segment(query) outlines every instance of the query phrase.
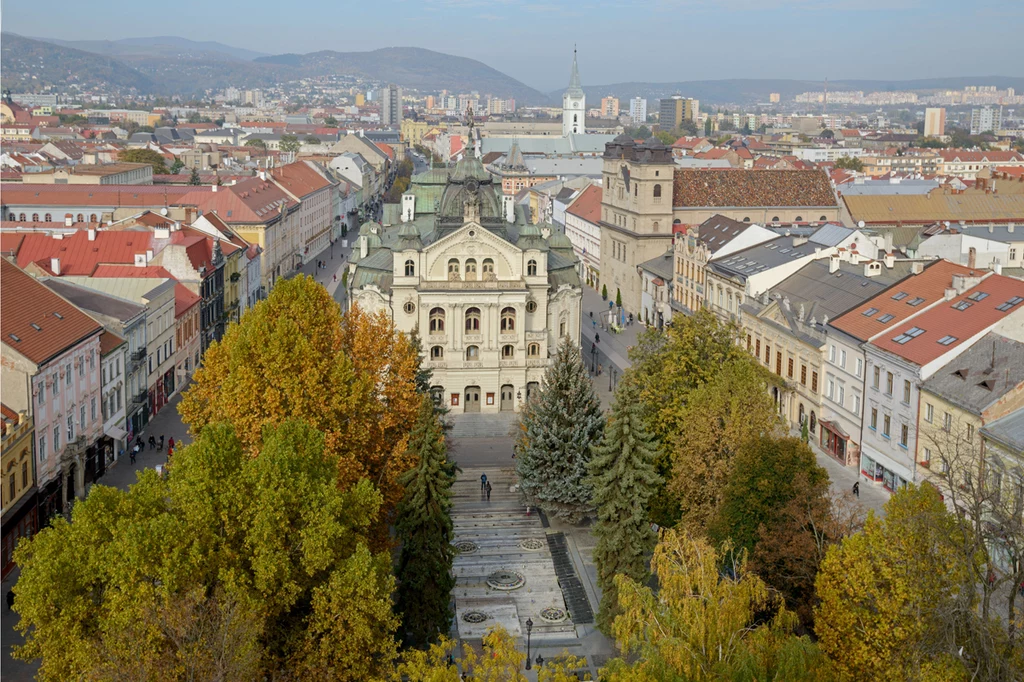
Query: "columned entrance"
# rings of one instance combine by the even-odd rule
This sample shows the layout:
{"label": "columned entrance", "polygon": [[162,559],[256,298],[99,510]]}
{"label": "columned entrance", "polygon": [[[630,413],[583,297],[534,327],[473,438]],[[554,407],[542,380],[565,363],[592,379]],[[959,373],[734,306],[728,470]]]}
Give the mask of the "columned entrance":
{"label": "columned entrance", "polygon": [[501,396],[500,411],[514,411],[514,387],[511,385],[503,385],[501,388]]}
{"label": "columned entrance", "polygon": [[480,386],[470,386],[465,388],[465,402],[464,411],[467,413],[476,412],[480,412]]}

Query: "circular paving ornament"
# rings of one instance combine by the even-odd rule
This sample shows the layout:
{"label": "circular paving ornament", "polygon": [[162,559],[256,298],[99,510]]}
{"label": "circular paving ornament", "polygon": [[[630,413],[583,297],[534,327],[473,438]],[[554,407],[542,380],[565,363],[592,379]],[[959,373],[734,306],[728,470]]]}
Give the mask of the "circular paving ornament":
{"label": "circular paving ornament", "polygon": [[466,540],[462,540],[454,543],[454,549],[461,554],[468,554],[476,552],[478,548],[474,542]]}
{"label": "circular paving ornament", "polygon": [[478,624],[483,622],[489,618],[485,613],[478,611],[466,611],[462,616],[462,618],[465,622],[473,624]]}
{"label": "circular paving ornament", "polygon": [[522,540],[518,543],[520,548],[529,551],[539,551],[546,546],[545,542],[537,538],[527,538]]}
{"label": "circular paving ornament", "polygon": [[548,607],[541,610],[540,617],[544,622],[557,623],[565,621],[567,618],[567,614],[565,610],[557,607]]}
{"label": "circular paving ornament", "polygon": [[488,576],[486,582],[493,589],[504,591],[512,591],[521,588],[525,583],[525,578],[518,572],[506,569],[502,569],[494,572]]}

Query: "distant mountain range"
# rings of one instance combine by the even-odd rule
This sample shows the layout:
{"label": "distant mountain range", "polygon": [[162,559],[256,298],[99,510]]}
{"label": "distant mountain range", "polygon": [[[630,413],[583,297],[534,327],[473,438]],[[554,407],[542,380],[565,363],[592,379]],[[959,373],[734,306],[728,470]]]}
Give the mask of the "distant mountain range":
{"label": "distant mountain range", "polygon": [[[805,92],[823,90],[823,81],[776,79],[726,79],[664,83],[634,82],[584,87],[589,102],[599,102],[601,98],[611,95],[626,100],[639,96],[653,100],[670,97],[677,94],[707,102],[724,103],[744,103],[767,102],[771,93],[779,93],[783,102],[791,101],[795,95]],[[843,91],[924,91],[942,89],[959,90],[970,85],[993,85],[1001,89],[1012,87],[1021,92],[1024,88],[1024,77],[980,76],[905,80],[851,80],[829,81],[828,88],[830,92]],[[562,90],[548,92],[549,97],[560,97]]]}
{"label": "distant mountain range", "polygon": [[[392,82],[427,94],[445,89],[457,92],[475,91],[513,97],[522,105],[556,105],[561,101],[562,89],[545,94],[479,61],[419,48],[403,47],[384,48],[366,52],[321,51],[305,54],[266,54],[213,41],[199,42],[176,36],[76,41],[25,37],[6,32],[1,35],[0,75],[3,89],[37,91],[46,86],[91,88],[105,85],[124,92],[187,96],[227,87],[267,87],[284,81],[337,74],[351,75],[378,82]],[[770,79],[732,79],[662,83],[634,82],[584,87],[592,107],[609,94],[625,100],[638,96],[653,100],[677,94],[699,98],[702,102],[747,104],[768,101],[769,93],[779,93],[784,103],[804,91],[821,91],[821,81]],[[1024,77],[985,76],[908,80],[846,80],[829,82],[829,91],[854,90],[872,91],[958,89],[968,85],[992,85],[1024,92]]]}
{"label": "distant mountain range", "polygon": [[478,61],[418,48],[385,48],[367,52],[322,51],[306,54],[267,55],[214,42],[197,42],[172,36],[105,41],[63,41],[25,37],[3,32],[1,69],[3,89],[35,91],[46,85],[65,87],[74,83],[84,87],[105,83],[122,90],[133,90],[143,94],[190,95],[227,87],[263,87],[298,78],[345,74],[381,82],[391,82],[427,93],[443,90],[473,91],[513,97],[521,104],[548,104],[546,95]]}

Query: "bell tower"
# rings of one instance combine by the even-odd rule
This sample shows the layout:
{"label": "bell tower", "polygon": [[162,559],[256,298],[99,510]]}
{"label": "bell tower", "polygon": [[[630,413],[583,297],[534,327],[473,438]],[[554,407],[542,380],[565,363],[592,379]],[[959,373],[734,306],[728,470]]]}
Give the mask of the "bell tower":
{"label": "bell tower", "polygon": [[583,134],[585,130],[586,100],[580,79],[577,63],[576,49],[574,47],[574,53],[569,86],[563,95],[563,137],[567,137],[571,134]]}

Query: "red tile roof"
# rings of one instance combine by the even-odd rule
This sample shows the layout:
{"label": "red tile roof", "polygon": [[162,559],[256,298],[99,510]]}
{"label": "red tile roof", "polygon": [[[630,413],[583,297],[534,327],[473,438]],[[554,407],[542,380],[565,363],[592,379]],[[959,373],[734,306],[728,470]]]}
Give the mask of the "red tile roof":
{"label": "red tile roof", "polygon": [[375,146],[385,153],[391,160],[395,160],[395,153],[393,148],[389,145],[385,143],[381,142],[374,142]]}
{"label": "red tile roof", "polygon": [[984,151],[939,150],[940,157],[946,162],[953,162],[957,161],[975,163],[994,163],[1017,162],[1024,162],[1024,156],[1017,152],[996,150]]}
{"label": "red tile roof", "polygon": [[[864,341],[881,332],[891,329],[916,312],[942,298],[946,289],[952,285],[953,274],[967,275],[971,272],[969,268],[944,260],[939,260],[926,265],[922,273],[909,276],[881,293],[833,320],[829,325],[859,340]],[[919,297],[924,298],[923,304],[911,307],[907,302]],[[901,292],[906,293],[907,297],[901,297],[898,301],[892,298]],[[869,315],[864,314],[872,310],[877,311]],[[887,315],[893,316],[886,320]]]}
{"label": "red tile roof", "polygon": [[[93,275],[99,264],[133,264],[135,255],[144,253],[153,246],[151,233],[140,231],[97,231],[93,242],[88,240],[88,230],[79,230],[60,239],[44,234],[36,233],[24,234],[16,250],[17,264],[24,269],[29,263],[36,262],[49,269],[51,258],[60,258],[60,275]],[[8,238],[16,235],[0,234],[0,241],[5,251],[14,240]]]}
{"label": "red tile roof", "polygon": [[692,207],[837,207],[837,202],[828,177],[823,171],[802,171],[726,169],[675,169],[673,195],[673,206]]}
{"label": "red tile roof", "polygon": [[175,285],[175,318],[180,318],[186,312],[201,301],[201,297],[190,290],[184,285],[179,283]]}
{"label": "red tile roof", "polygon": [[[872,345],[906,359],[918,365],[924,365],[938,358],[994,325],[1007,316],[1024,310],[1024,301],[1004,310],[998,310],[1013,297],[1024,298],[1024,281],[1001,275],[990,275],[976,286],[947,302],[943,302],[912,320],[892,328],[889,332],[873,341]],[[907,339],[899,335],[915,329],[923,331],[903,343],[899,343],[894,339]]]}
{"label": "red tile roof", "polygon": [[125,278],[129,277],[136,278],[174,279],[170,272],[161,266],[141,266],[112,264],[98,266],[91,276],[99,278]]}
{"label": "red tile roof", "polygon": [[103,331],[100,336],[100,355],[102,356],[107,354],[116,348],[124,344],[125,340],[121,337],[109,331]]}
{"label": "red tile roof", "polygon": [[304,162],[299,161],[273,169],[271,173],[275,181],[291,194],[301,199],[335,184]]}
{"label": "red tile roof", "polygon": [[1,187],[4,205],[53,206],[148,206],[195,205],[199,197],[190,202],[182,202],[183,196],[208,194],[212,191],[209,187],[136,185],[56,185],[23,183],[6,184]]}
{"label": "red tile roof", "polygon": [[89,337],[101,332],[104,328],[92,318],[14,265],[0,258],[0,288],[3,292],[3,305],[0,311],[0,332],[3,342],[35,364],[42,364]]}
{"label": "red tile roof", "polygon": [[599,221],[601,212],[602,189],[600,186],[592,184],[585,189],[568,208],[567,212],[577,216],[596,225]]}
{"label": "red tile roof", "polygon": [[220,187],[214,192],[197,192],[187,194],[180,199],[178,203],[198,205],[203,213],[216,212],[227,224],[259,224],[275,221],[279,215],[280,206],[285,204],[289,209],[299,205],[280,188],[271,182],[254,177],[233,185]]}

